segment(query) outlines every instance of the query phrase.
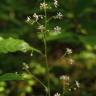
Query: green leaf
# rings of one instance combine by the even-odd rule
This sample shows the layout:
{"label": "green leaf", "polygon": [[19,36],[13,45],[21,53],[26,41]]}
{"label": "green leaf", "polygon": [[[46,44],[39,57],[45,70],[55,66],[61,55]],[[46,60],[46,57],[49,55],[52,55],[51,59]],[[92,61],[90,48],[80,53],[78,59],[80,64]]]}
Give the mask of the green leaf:
{"label": "green leaf", "polygon": [[26,52],[30,50],[31,51],[35,51],[40,53],[40,51],[39,50],[32,47],[27,43],[25,41],[18,39],[11,38],[11,37],[7,39],[5,39],[1,37],[0,38],[0,53],[4,53],[13,52],[19,51],[24,52]]}
{"label": "green leaf", "polygon": [[78,0],[74,2],[76,2],[75,5],[75,9],[74,7],[75,12],[79,14],[83,12],[86,8],[92,8],[92,7],[94,3],[93,1],[95,0]]}
{"label": "green leaf", "polygon": [[95,35],[92,35],[88,36],[79,36],[80,41],[83,43],[86,49],[91,51],[95,49],[96,49],[95,46],[96,48],[96,36]]}
{"label": "green leaf", "polygon": [[82,27],[85,29],[88,34],[92,35],[96,35],[96,22],[95,22],[93,18],[93,20],[85,19],[86,20],[81,20],[80,22]]}
{"label": "green leaf", "polygon": [[85,44],[87,44],[91,46],[95,46],[96,44],[96,36],[95,35],[91,35],[89,36],[79,36],[79,37],[81,41],[82,43],[83,41],[83,44],[87,45]]}
{"label": "green leaf", "polygon": [[[47,34],[46,33],[46,38],[47,42],[56,41],[60,41],[68,43],[69,42],[74,43],[72,42],[77,43],[77,39],[74,38],[75,36],[76,35],[70,32],[63,32],[65,31],[61,32],[56,32],[58,33],[51,31]],[[42,39],[42,35],[43,36],[40,32],[40,34],[38,34],[39,39]]]}
{"label": "green leaf", "polygon": [[0,81],[4,81],[13,80],[25,80],[22,78],[23,77],[18,74],[14,73],[7,73],[5,74],[0,76]]}

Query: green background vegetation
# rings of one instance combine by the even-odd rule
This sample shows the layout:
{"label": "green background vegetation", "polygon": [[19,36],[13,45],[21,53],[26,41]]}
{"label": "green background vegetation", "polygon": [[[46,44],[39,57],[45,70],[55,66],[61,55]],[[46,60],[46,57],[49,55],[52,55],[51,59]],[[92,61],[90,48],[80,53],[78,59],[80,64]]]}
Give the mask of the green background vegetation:
{"label": "green background vegetation", "polygon": [[[54,15],[58,12],[60,12],[64,14],[64,16],[62,20],[51,20],[48,25],[48,29],[51,29],[56,26],[60,26],[62,28],[62,32],[60,34],[56,35],[52,35],[52,31],[47,37],[48,49],[48,58],[50,70],[51,92],[52,95],[57,92],[62,92],[62,85],[59,80],[60,75],[69,75],[73,81],[77,79],[80,83],[80,89],[76,91],[72,90],[68,96],[96,96],[96,0],[57,0],[60,1],[57,10],[54,6],[52,9],[47,10],[47,13],[49,18]],[[27,96],[39,96],[43,96],[45,93],[44,89],[37,81],[30,77],[30,75],[26,74],[22,68],[22,63],[26,62],[26,64],[30,65],[32,74],[33,74],[37,77],[45,84],[47,83],[46,72],[46,65],[45,65],[41,55],[39,54],[39,50],[44,51],[44,46],[37,29],[38,26],[35,23],[33,26],[25,22],[27,16],[31,16],[32,17],[34,13],[40,14],[44,14],[43,11],[39,10],[39,4],[43,1],[41,0],[0,0],[0,75],[0,96],[14,96]],[[69,61],[68,63],[67,57],[62,57],[66,50],[66,48],[71,48],[73,52],[71,56],[75,61],[73,65],[71,65]],[[23,73],[27,80],[24,81],[14,72]],[[54,4],[52,0],[46,0],[46,2],[50,5]],[[30,56],[31,52],[33,52],[33,56]]]}

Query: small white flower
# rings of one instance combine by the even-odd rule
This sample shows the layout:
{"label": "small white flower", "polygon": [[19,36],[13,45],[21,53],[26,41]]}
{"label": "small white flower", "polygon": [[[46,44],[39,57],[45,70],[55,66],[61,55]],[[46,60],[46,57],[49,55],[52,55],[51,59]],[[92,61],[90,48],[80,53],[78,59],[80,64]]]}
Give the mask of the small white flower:
{"label": "small white flower", "polygon": [[75,63],[74,62],[74,61],[71,57],[69,60],[70,65],[71,64]]}
{"label": "small white flower", "polygon": [[40,30],[44,30],[45,29],[44,25],[41,25],[37,28]]}
{"label": "small white flower", "polygon": [[42,19],[45,17],[42,15],[37,15]]}
{"label": "small white flower", "polygon": [[54,19],[62,19],[63,18],[63,14],[60,12],[58,12],[56,16],[53,16]]}
{"label": "small white flower", "polygon": [[26,22],[30,22],[31,18],[30,16],[27,16],[27,18]]}
{"label": "small white flower", "polygon": [[76,90],[76,88],[72,88],[75,90]]}
{"label": "small white flower", "polygon": [[29,67],[24,61],[23,63],[22,66],[23,64],[23,69],[29,69]]}
{"label": "small white flower", "polygon": [[18,75],[18,72],[15,72],[16,75]]}
{"label": "small white flower", "polygon": [[60,96],[60,93],[56,93],[56,94],[53,95],[55,96]]}
{"label": "small white flower", "polygon": [[54,32],[58,32],[61,33],[61,27],[57,26],[55,27],[54,28]]}
{"label": "small white flower", "polygon": [[70,77],[66,75],[63,75],[59,78],[62,80],[64,80],[69,81],[70,79]]}
{"label": "small white flower", "polygon": [[80,83],[79,82],[75,80],[76,85],[79,89],[80,86]]}
{"label": "small white flower", "polygon": [[40,3],[40,9],[47,9],[48,7],[48,3],[47,5],[44,1],[43,3]]}
{"label": "small white flower", "polygon": [[63,15],[60,11],[58,14],[57,12],[56,18],[58,19],[62,19]]}
{"label": "small white flower", "polygon": [[37,22],[39,18],[39,17],[35,12],[33,15],[33,17],[34,17]]}
{"label": "small white flower", "polygon": [[68,48],[66,48],[66,52],[67,54],[71,54],[72,52],[72,50]]}
{"label": "small white flower", "polygon": [[71,89],[67,89],[70,91],[71,91]]}
{"label": "small white flower", "polygon": [[31,52],[30,56],[33,56],[33,52]]}
{"label": "small white flower", "polygon": [[54,0],[54,5],[57,9],[58,5],[58,1],[56,0]]}

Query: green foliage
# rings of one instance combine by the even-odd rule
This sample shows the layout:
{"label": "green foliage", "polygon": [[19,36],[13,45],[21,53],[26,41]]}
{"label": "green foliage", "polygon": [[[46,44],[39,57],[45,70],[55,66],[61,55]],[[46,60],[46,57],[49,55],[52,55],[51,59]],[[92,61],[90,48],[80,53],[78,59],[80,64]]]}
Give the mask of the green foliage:
{"label": "green foliage", "polygon": [[[50,75],[50,78],[52,75],[51,85],[52,95],[59,90],[62,94],[61,86],[62,84],[58,81],[59,76],[64,74],[68,74],[72,76],[72,79],[76,79],[80,80],[81,83],[80,96],[96,96],[96,81],[95,83],[96,71],[96,0],[58,0],[58,4],[59,4],[58,8],[54,8],[52,0],[46,0],[50,6],[53,5],[52,9],[47,10],[47,12],[48,18],[52,18],[50,17],[57,14],[56,13],[60,12],[64,15],[62,19],[60,20],[54,20],[53,18],[48,22],[47,27],[49,30],[46,37],[48,45],[48,59],[50,64],[50,68],[52,71]],[[10,80],[10,82],[14,80],[23,80],[20,75],[11,72],[15,71],[19,71],[23,73],[22,65],[20,65],[24,62],[28,64],[31,68],[31,72],[37,76],[42,81],[46,84],[46,73],[45,64],[43,60],[43,56],[34,53],[39,53],[44,52],[44,47],[42,43],[42,39],[43,35],[39,32],[38,28],[38,24],[35,23],[33,26],[25,22],[27,16],[31,16],[33,20],[34,18],[32,17],[34,13],[36,13],[40,15],[44,15],[43,10],[39,10],[39,6],[42,1],[43,0],[0,0],[0,75],[0,81],[6,81]],[[76,59],[76,61],[74,65],[70,66],[67,63],[65,57],[64,60],[57,60],[60,56],[64,54],[66,48],[71,48],[73,49],[73,53],[72,57]],[[40,94],[39,95],[43,93],[41,86],[37,83],[29,86],[32,86],[34,92],[33,92],[29,94],[36,95]],[[59,34],[53,32],[54,27],[55,27],[57,26],[61,27],[61,31]],[[19,83],[21,84],[14,85],[18,90],[18,94],[21,89],[22,89],[23,91],[23,87],[21,88],[22,84],[24,87],[26,84]],[[44,25],[44,22],[41,20],[39,20],[40,23]],[[33,57],[28,54],[33,53]],[[12,89],[8,86],[9,90],[11,90]],[[56,69],[54,69],[54,66],[56,66]],[[59,66],[56,65],[58,62]],[[15,88],[13,90],[17,91]],[[36,88],[37,90],[38,88],[38,94],[37,92]],[[26,92],[23,95],[25,96]],[[60,70],[57,68],[61,68]],[[14,92],[12,92],[12,96]],[[37,49],[41,49],[41,52],[40,50]],[[0,95],[2,95],[1,92]],[[10,71],[11,73],[8,72]],[[19,87],[16,86],[18,85]]]}
{"label": "green foliage", "polygon": [[4,81],[15,80],[25,80],[22,78],[23,77],[15,73],[7,73],[5,74],[0,76],[0,81]]}
{"label": "green foliage", "polygon": [[33,48],[27,43],[22,40],[11,38],[5,39],[1,37],[0,38],[0,53],[4,53],[13,52],[19,51],[24,52],[31,51],[29,50],[33,51],[40,52],[40,51],[34,48]]}

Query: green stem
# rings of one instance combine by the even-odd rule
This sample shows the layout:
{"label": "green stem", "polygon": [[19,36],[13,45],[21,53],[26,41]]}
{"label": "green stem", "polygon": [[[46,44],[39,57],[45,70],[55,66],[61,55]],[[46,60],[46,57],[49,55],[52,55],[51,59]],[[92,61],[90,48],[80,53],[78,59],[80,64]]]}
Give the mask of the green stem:
{"label": "green stem", "polygon": [[[47,72],[48,79],[47,77],[48,83],[48,96],[50,96],[50,84],[49,71],[48,60],[47,47],[46,34],[47,22],[47,15],[46,8],[44,8],[45,18],[45,31],[42,33],[44,34],[43,39],[44,43],[44,47],[45,51],[44,49],[45,53],[45,60]],[[44,0],[45,5],[46,3],[46,1]]]}
{"label": "green stem", "polygon": [[50,85],[49,74],[49,70],[48,61],[47,57],[48,59],[47,55],[48,57],[47,52],[47,45],[45,37],[46,38],[45,32],[43,38],[44,36],[44,43],[45,51],[44,49],[45,53],[45,62],[47,71],[46,75],[47,73],[48,79],[47,77],[48,83],[48,96],[50,96]]}
{"label": "green stem", "polygon": [[33,78],[42,85],[45,89],[46,90],[47,90],[49,89],[45,86],[47,85],[45,85],[35,76],[27,69],[25,69],[26,71],[27,72],[32,75]]}

